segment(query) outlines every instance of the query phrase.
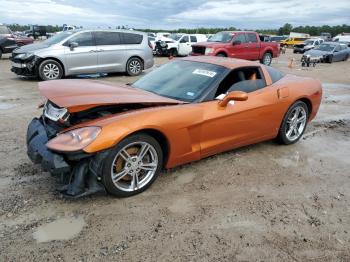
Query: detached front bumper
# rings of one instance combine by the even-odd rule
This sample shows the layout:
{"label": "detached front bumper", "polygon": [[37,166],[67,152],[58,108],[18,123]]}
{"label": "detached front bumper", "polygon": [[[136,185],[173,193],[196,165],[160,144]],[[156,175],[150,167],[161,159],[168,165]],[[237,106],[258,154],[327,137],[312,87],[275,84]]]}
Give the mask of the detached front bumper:
{"label": "detached front bumper", "polygon": [[37,164],[41,164],[44,170],[49,172],[54,175],[60,175],[69,173],[71,171],[71,167],[69,165],[65,160],[62,155],[54,153],[45,146],[49,139],[46,129],[41,120],[34,118],[31,122],[28,127],[27,134],[27,153],[29,157],[33,162]]}
{"label": "detached front bumper", "polygon": [[46,147],[46,143],[52,138],[52,133],[49,127],[45,126],[42,119],[34,118],[28,126],[27,135],[27,154],[34,164],[40,164],[44,171],[48,171],[53,175],[57,175],[61,176],[61,180],[65,185],[58,190],[65,196],[71,198],[76,198],[97,193],[106,193],[104,186],[99,182],[101,179],[99,175],[101,173],[102,163],[105,156],[106,152],[94,155],[79,153],[69,155],[56,153],[50,150]]}

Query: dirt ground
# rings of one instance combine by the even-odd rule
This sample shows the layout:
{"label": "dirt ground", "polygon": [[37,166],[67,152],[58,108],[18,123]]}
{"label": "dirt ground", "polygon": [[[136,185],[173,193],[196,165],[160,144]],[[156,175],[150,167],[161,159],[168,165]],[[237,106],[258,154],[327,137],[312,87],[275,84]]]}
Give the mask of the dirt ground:
{"label": "dirt ground", "polygon": [[[314,68],[302,69],[298,63],[294,69],[287,68],[289,58],[300,59],[300,55],[294,55],[289,51],[273,62],[273,66],[286,72],[320,79],[324,85],[324,96],[318,116],[308,127],[303,138],[296,145],[282,146],[270,141],[242,148],[164,172],[147,192],[121,200],[110,196],[94,196],[76,200],[62,199],[55,190],[58,185],[57,179],[42,171],[31,163],[26,155],[25,136],[27,123],[41,112],[36,107],[40,100],[37,88],[37,81],[19,78],[10,72],[10,62],[7,55],[0,62],[0,261],[254,261],[350,261],[350,65],[350,61],[318,65]],[[133,78],[118,74],[102,78],[111,82],[132,82]],[[167,58],[156,58],[157,64],[167,62]]]}

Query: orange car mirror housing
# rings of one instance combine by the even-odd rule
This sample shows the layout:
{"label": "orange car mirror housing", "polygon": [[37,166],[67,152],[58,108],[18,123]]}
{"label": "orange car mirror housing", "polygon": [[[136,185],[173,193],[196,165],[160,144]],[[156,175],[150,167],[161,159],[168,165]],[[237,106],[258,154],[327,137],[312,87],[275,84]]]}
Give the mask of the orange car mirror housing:
{"label": "orange car mirror housing", "polygon": [[248,100],[248,94],[246,92],[238,91],[233,91],[229,93],[223,98],[223,99],[219,101],[219,106],[222,107],[226,107],[228,103],[232,100],[237,101],[244,101]]}

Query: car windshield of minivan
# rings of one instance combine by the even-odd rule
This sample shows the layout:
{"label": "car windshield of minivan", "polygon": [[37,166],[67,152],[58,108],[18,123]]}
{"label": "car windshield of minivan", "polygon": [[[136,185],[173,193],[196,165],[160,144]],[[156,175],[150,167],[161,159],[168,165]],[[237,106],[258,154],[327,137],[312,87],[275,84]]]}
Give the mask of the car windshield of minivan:
{"label": "car windshield of minivan", "polygon": [[233,36],[234,35],[224,32],[220,32],[218,33],[217,33],[209,38],[208,41],[213,42],[219,42],[226,43],[230,42]]}
{"label": "car windshield of minivan", "polygon": [[156,70],[154,70],[132,84],[131,86],[166,97],[187,102],[192,102],[198,98],[216,81],[226,72],[226,68],[218,65],[189,61],[173,61],[162,66]]}
{"label": "car windshield of minivan", "polygon": [[314,49],[316,49],[322,51],[333,51],[335,47],[335,45],[329,44],[322,44],[318,47]]}
{"label": "car windshield of minivan", "polygon": [[60,42],[68,37],[74,33],[73,31],[63,31],[65,32],[61,32],[49,38],[43,42],[43,44],[50,45],[56,44]]}

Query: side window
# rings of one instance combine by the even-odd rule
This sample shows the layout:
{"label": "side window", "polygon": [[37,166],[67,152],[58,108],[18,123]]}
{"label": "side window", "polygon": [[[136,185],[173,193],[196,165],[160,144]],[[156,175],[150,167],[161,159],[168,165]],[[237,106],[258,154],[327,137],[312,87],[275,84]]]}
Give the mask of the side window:
{"label": "side window", "polygon": [[316,40],[315,45],[319,45],[319,42],[317,41]]}
{"label": "side window", "polygon": [[246,39],[245,34],[239,34],[233,38],[233,41],[240,41],[242,43],[246,43],[247,42]]}
{"label": "side window", "polygon": [[94,35],[95,35],[96,45],[118,45],[121,43],[120,38],[120,33],[116,32],[95,32]]}
{"label": "side window", "polygon": [[184,36],[181,40],[180,43],[188,43],[189,41],[189,37],[188,36]]}
{"label": "side window", "polygon": [[220,84],[215,94],[215,98],[223,94],[233,91],[253,92],[266,86],[265,80],[259,67],[248,67],[244,68],[236,69],[230,72]]}
{"label": "side window", "polygon": [[77,46],[92,46],[94,45],[91,32],[85,32],[74,36],[67,41],[70,42],[66,44],[66,43],[63,45],[69,45],[69,43],[75,42],[79,45]]}
{"label": "side window", "polygon": [[248,32],[247,37],[248,42],[253,43],[254,43],[258,42],[257,37],[255,34],[249,33]]}
{"label": "side window", "polygon": [[139,34],[131,33],[120,33],[122,37],[121,42],[123,44],[140,44],[142,42],[143,38],[143,36]]}
{"label": "side window", "polygon": [[197,37],[196,36],[192,36],[191,34],[190,38],[191,42],[197,42]]}
{"label": "side window", "polygon": [[269,74],[271,78],[273,84],[274,83],[278,81],[286,75],[284,73],[269,66],[265,66],[265,67]]}

